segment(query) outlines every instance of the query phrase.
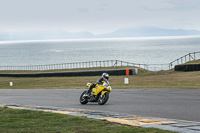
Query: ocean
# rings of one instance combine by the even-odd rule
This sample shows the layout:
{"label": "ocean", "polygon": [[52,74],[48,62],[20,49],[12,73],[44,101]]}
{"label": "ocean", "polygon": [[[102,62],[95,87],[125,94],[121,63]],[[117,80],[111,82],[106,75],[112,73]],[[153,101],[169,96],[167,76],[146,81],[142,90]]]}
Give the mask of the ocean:
{"label": "ocean", "polygon": [[167,64],[174,60],[191,52],[200,52],[200,36],[195,36],[193,37],[171,37],[135,38],[125,38],[113,39],[115,38],[107,39],[88,39],[66,40],[59,40],[25,41],[0,41],[0,66],[15,66],[38,65],[54,64],[65,63],[82,62],[91,61],[114,60],[126,61],[127,62],[142,64]]}

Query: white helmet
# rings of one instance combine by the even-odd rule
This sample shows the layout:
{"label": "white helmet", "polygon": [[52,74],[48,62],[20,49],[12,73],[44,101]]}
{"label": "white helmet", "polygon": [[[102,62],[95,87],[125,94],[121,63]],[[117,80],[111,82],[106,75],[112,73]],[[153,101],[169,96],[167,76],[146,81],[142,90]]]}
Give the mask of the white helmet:
{"label": "white helmet", "polygon": [[102,77],[107,80],[109,79],[109,74],[105,73],[104,74],[103,72]]}

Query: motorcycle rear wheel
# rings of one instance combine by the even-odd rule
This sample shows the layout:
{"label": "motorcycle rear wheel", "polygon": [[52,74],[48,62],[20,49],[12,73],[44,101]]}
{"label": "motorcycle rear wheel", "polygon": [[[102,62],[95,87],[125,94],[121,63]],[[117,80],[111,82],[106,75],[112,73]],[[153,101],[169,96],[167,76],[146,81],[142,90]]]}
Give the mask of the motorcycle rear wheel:
{"label": "motorcycle rear wheel", "polygon": [[99,106],[100,105],[103,105],[108,101],[109,97],[109,93],[107,91],[104,95],[100,95],[98,101]]}
{"label": "motorcycle rear wheel", "polygon": [[87,98],[85,97],[84,97],[87,93],[87,91],[85,91],[81,94],[80,99],[80,103],[83,104],[87,104],[88,102]]}

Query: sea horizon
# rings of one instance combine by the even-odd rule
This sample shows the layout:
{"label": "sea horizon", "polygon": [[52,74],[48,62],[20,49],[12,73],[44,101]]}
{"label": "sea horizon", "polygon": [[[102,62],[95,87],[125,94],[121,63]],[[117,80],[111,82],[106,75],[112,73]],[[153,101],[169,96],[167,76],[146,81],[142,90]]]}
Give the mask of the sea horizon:
{"label": "sea horizon", "polygon": [[173,61],[189,53],[196,52],[200,52],[200,36],[168,36],[164,37],[138,37],[116,38],[108,38],[74,39],[63,39],[41,40],[30,40],[4,41],[0,41],[0,66],[23,66],[36,65],[59,64],[65,63],[84,62],[96,61],[111,60],[118,60],[138,64],[168,64]]}
{"label": "sea horizon", "polygon": [[144,40],[160,39],[180,39],[195,38],[200,38],[200,35],[191,35],[187,36],[161,36],[145,37],[118,37],[114,38],[116,37],[110,38],[85,38],[69,39],[44,39],[36,40],[38,39],[32,40],[10,40],[4,41],[6,40],[2,41],[0,39],[0,44],[7,43],[14,43],[23,42],[21,43],[26,42],[24,43],[29,42],[53,42],[51,41],[58,42],[73,41],[96,41],[100,40],[98,41],[105,40],[107,41],[112,40],[110,41],[117,40],[139,40],[146,39]]}

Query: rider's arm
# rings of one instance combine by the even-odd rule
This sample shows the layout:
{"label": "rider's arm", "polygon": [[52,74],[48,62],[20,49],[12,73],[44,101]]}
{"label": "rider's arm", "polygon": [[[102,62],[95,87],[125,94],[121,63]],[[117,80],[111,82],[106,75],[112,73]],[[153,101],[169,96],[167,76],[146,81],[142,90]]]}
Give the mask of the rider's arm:
{"label": "rider's arm", "polygon": [[100,78],[95,82],[98,84],[103,84],[103,81],[102,83],[103,79],[104,78]]}

